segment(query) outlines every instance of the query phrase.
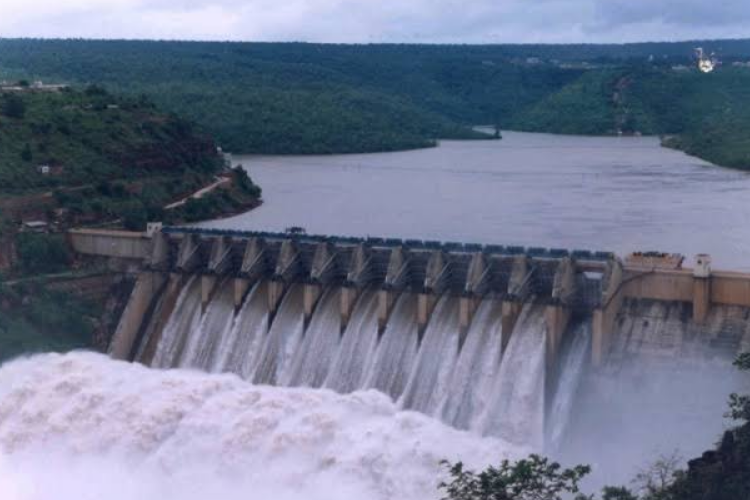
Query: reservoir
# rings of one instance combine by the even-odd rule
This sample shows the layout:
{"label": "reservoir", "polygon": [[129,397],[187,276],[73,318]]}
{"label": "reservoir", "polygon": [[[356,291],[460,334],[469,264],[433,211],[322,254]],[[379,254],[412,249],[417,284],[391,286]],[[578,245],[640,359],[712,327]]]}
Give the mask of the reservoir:
{"label": "reservoir", "polygon": [[390,153],[320,156],[242,156],[235,158],[263,188],[264,205],[248,214],[206,224],[218,228],[281,231],[290,226],[302,226],[311,234],[405,238],[610,251],[622,254],[637,250],[680,252],[690,259],[697,253],[711,253],[716,268],[743,270],[750,269],[750,229],[746,224],[749,214],[750,174],[717,167],[699,159],[660,146],[658,137],[599,138],[506,132],[502,141],[443,141],[438,148]]}

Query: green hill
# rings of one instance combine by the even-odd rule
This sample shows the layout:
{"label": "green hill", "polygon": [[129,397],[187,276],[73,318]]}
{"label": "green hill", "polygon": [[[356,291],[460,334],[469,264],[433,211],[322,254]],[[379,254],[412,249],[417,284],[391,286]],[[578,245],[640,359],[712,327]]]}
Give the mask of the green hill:
{"label": "green hill", "polygon": [[[240,153],[308,154],[383,151],[428,146],[439,138],[487,138],[469,129],[475,124],[497,124],[506,129],[584,134],[644,133],[681,136],[666,143],[720,164],[743,168],[750,166],[746,137],[750,131],[749,107],[750,69],[731,65],[750,58],[750,40],[730,40],[612,45],[323,45],[319,44],[49,40],[0,40],[0,78],[42,79],[82,84],[95,83],[137,99],[144,94],[161,108],[191,120],[213,135],[225,148]],[[699,45],[721,57],[724,65],[708,76],[693,69],[693,48]]]}
{"label": "green hill", "polygon": [[[182,209],[165,212],[165,204],[183,197],[212,182],[224,168],[224,161],[211,138],[200,132],[189,122],[159,110],[146,99],[115,96],[97,87],[88,87],[85,91],[69,89],[59,91],[21,87],[0,89],[0,217],[17,221],[34,217],[65,224],[101,223],[121,219],[124,225],[132,229],[141,229],[147,220],[166,220],[195,219],[217,215],[257,203],[259,189],[244,178],[216,195],[189,203]],[[55,209],[64,209],[61,213],[51,214]],[[242,177],[240,171],[232,174]]]}
{"label": "green hill", "polygon": [[665,140],[665,145],[677,148],[720,165],[744,169],[750,168],[750,74],[750,68],[721,68],[710,74],[703,74],[695,70],[677,70],[638,66],[591,72],[547,97],[513,119],[510,126],[521,130],[571,134],[611,134],[615,133],[671,136]]}
{"label": "green hill", "polygon": [[[18,193],[61,186],[69,187],[106,181],[137,179],[146,175],[176,177],[192,173],[201,177],[216,170],[221,162],[214,145],[208,137],[196,134],[194,128],[186,121],[158,111],[148,101],[116,97],[96,87],[91,87],[85,91],[42,92],[30,90],[0,93],[0,192]],[[38,169],[44,164],[52,170],[45,175]]]}

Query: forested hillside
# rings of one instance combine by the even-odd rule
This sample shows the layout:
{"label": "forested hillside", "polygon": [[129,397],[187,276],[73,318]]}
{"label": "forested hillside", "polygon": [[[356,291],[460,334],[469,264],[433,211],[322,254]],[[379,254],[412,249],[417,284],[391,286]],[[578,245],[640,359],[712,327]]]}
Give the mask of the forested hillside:
{"label": "forested hillside", "polygon": [[[116,96],[97,86],[89,86],[85,90],[37,88],[21,82],[14,86],[0,88],[0,240],[4,234],[2,222],[36,219],[56,220],[61,223],[98,223],[119,220],[129,229],[143,229],[147,220],[191,219],[220,214],[257,201],[259,193],[256,187],[238,172],[233,173],[240,180],[231,184],[242,187],[242,182],[248,181],[243,193],[224,189],[211,207],[205,207],[206,200],[185,205],[196,214],[186,213],[181,209],[164,212],[165,205],[190,194],[215,180],[225,167],[224,158],[218,153],[213,139],[197,131],[190,122],[159,110],[148,99]],[[56,209],[62,209],[56,216],[49,215]]]}
{"label": "forested hillside", "polygon": [[[469,129],[471,125],[490,124],[509,129],[584,134],[632,133],[678,135],[669,144],[721,164],[742,168],[750,166],[750,148],[744,138],[750,130],[749,67],[732,67],[732,63],[750,60],[750,40],[737,40],[617,45],[488,45],[484,46],[424,45],[327,45],[292,43],[226,43],[53,40],[0,40],[0,77],[54,80],[87,84],[94,83],[135,96],[144,94],[162,107],[194,121],[217,138],[224,148],[243,153],[340,153],[393,150],[427,146],[439,138],[488,138]],[[698,45],[718,54],[724,63],[713,74],[700,74],[694,67],[693,50]]]}
{"label": "forested hillside", "polygon": [[571,134],[636,134],[669,136],[664,143],[721,165],[746,169],[750,166],[750,67],[726,67],[709,74],[666,68],[638,66],[590,72],[572,84],[549,96],[514,119],[512,127],[521,130]]}
{"label": "forested hillside", "polygon": [[[84,91],[65,90],[60,92],[36,91],[30,88],[19,91],[0,92],[0,193],[24,193],[35,190],[119,180],[137,179],[145,175],[173,177],[192,172],[199,176],[215,171],[221,160],[211,139],[196,133],[189,123],[176,117],[159,111],[148,100],[117,97],[93,85]],[[38,169],[45,164],[50,170],[42,174]]]}

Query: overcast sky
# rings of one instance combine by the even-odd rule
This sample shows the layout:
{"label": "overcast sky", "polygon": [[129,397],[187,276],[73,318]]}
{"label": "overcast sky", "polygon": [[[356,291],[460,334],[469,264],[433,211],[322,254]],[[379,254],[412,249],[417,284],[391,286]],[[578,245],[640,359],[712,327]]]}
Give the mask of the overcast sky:
{"label": "overcast sky", "polygon": [[455,42],[459,43],[530,42],[625,42],[652,40],[678,40],[702,38],[750,38],[750,0],[0,0],[0,37],[63,37],[336,42]]}

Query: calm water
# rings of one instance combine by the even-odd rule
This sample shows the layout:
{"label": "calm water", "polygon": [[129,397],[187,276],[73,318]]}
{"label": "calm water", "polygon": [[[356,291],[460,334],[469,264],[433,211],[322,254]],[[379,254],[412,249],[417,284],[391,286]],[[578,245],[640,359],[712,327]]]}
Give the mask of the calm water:
{"label": "calm water", "polygon": [[713,254],[715,267],[750,269],[750,174],[715,167],[698,159],[659,146],[656,138],[591,138],[507,132],[502,142],[446,141],[437,148],[405,152],[356,155],[285,157],[254,156],[237,158],[263,188],[265,204],[251,213],[211,223],[213,227],[282,231],[290,225],[304,226],[310,234],[363,235],[615,251],[621,254],[637,249],[679,252],[691,257],[700,251]]}

